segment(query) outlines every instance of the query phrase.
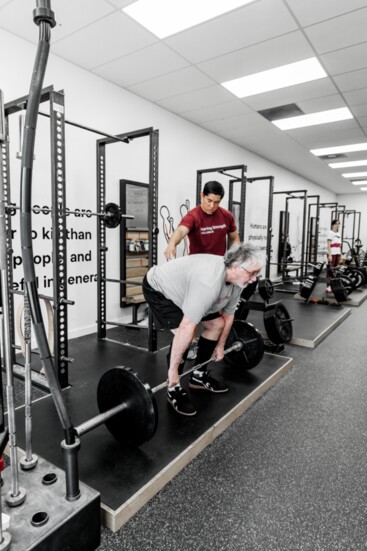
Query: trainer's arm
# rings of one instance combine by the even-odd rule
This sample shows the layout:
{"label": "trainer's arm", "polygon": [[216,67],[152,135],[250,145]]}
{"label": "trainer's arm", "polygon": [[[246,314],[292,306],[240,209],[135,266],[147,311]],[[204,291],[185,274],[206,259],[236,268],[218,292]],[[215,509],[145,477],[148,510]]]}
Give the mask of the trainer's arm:
{"label": "trainer's arm", "polygon": [[239,245],[240,243],[240,238],[237,231],[235,231],[228,234],[228,236],[230,241],[230,245]]}
{"label": "trainer's arm", "polygon": [[179,225],[170,238],[167,246],[164,252],[164,255],[166,258],[168,260],[176,257],[176,247],[189,232],[189,229],[185,226],[181,226]]}
{"label": "trainer's arm", "polygon": [[179,381],[178,369],[184,354],[190,345],[197,325],[184,315],[178,328],[174,330],[175,335],[172,344],[172,348],[170,362],[170,366],[168,372],[168,383],[169,387],[176,385]]}
{"label": "trainer's arm", "polygon": [[223,330],[219,338],[215,349],[213,354],[216,358],[216,361],[220,361],[224,356],[224,347],[229,334],[233,324],[234,318],[234,314],[230,314],[223,312],[222,316],[225,322]]}

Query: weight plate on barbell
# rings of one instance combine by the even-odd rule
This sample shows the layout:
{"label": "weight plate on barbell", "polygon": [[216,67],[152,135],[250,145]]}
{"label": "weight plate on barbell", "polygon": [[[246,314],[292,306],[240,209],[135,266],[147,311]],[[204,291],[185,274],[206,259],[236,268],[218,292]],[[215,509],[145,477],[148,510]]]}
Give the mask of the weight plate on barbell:
{"label": "weight plate on barbell", "polygon": [[358,288],[365,284],[365,275],[362,270],[361,270],[357,268],[353,268],[349,270],[348,269],[347,275],[352,281],[354,284],[354,288]]}
{"label": "weight plate on barbell", "polygon": [[264,301],[268,301],[274,294],[274,287],[270,279],[266,278],[259,280],[258,285],[258,290],[261,297]]}
{"label": "weight plate on barbell", "polygon": [[97,390],[97,401],[100,413],[102,413],[125,402],[127,407],[104,423],[114,438],[121,442],[137,446],[152,438],[156,430],[158,422],[158,412],[155,398],[148,384],[142,382],[137,375],[130,368],[119,366],[107,371],[103,374],[99,382]]}
{"label": "weight plate on barbell", "polygon": [[246,285],[241,294],[241,300],[247,301],[248,300],[251,298],[255,291],[258,283],[258,280],[255,280],[255,281]]}
{"label": "weight plate on barbell", "polygon": [[342,274],[343,275],[338,274],[337,276],[342,282],[345,289],[347,293],[348,296],[350,294],[355,290],[355,286],[353,281],[349,276]]}
{"label": "weight plate on barbell", "polygon": [[324,263],[322,262],[318,262],[313,268],[313,275],[317,278],[319,277],[323,269],[324,265]]}
{"label": "weight plate on barbell", "polygon": [[264,353],[264,343],[259,331],[250,323],[237,319],[234,322],[226,342],[226,348],[232,346],[235,341],[240,341],[243,345],[242,350],[238,351],[232,351],[225,355],[224,358],[225,362],[229,365],[246,371],[255,367],[262,360]]}
{"label": "weight plate on barbell", "polygon": [[306,299],[307,300],[310,298],[313,291],[316,285],[318,278],[315,276],[310,276],[306,278],[306,279],[303,283],[300,291],[300,295],[301,297]]}
{"label": "weight plate on barbell", "polygon": [[104,209],[105,214],[102,218],[103,221],[108,228],[114,228],[118,227],[121,222],[121,212],[120,208],[117,204],[113,203],[107,203]]}
{"label": "weight plate on barbell", "polygon": [[264,314],[264,324],[267,335],[272,342],[276,344],[289,343],[293,336],[292,320],[286,308],[282,302],[276,302],[265,307]]}
{"label": "weight plate on barbell", "polygon": [[337,277],[338,278],[332,278],[330,281],[330,285],[336,300],[339,303],[347,301],[348,297],[348,295],[347,290],[341,278]]}

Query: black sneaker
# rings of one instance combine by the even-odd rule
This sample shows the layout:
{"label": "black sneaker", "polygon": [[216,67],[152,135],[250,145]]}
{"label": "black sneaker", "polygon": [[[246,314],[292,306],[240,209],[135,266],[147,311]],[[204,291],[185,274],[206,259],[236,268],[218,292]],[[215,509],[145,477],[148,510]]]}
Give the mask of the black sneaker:
{"label": "black sneaker", "polygon": [[223,382],[219,381],[212,377],[209,370],[204,372],[196,372],[194,371],[191,375],[189,383],[189,387],[193,389],[199,389],[206,390],[210,391],[214,393],[223,393],[228,391],[228,387]]}
{"label": "black sneaker", "polygon": [[178,413],[184,415],[188,416],[192,416],[197,413],[194,406],[191,402],[186,391],[179,385],[176,385],[172,390],[167,389],[167,400]]}

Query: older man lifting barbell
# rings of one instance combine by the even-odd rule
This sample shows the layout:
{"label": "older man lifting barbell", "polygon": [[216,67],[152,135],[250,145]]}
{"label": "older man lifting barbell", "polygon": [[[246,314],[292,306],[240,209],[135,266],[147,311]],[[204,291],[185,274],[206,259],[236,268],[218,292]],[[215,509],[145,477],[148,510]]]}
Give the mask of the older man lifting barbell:
{"label": "older man lifting barbell", "polygon": [[[174,336],[168,356],[168,379],[167,400],[179,414],[192,416],[196,414],[196,410],[187,393],[180,385],[178,372],[182,372],[188,349],[197,326],[201,323],[204,328],[198,343],[198,352],[195,365],[203,364],[213,356],[218,361],[223,359],[225,344],[233,323],[235,310],[243,288],[260,274],[261,266],[256,249],[247,243],[231,247],[224,257],[214,255],[202,254],[183,257],[150,269],[143,281],[143,293],[151,309],[156,329],[170,329]],[[189,382],[189,388],[220,393],[227,392],[228,388],[223,382],[215,379],[205,365],[192,372]]]}

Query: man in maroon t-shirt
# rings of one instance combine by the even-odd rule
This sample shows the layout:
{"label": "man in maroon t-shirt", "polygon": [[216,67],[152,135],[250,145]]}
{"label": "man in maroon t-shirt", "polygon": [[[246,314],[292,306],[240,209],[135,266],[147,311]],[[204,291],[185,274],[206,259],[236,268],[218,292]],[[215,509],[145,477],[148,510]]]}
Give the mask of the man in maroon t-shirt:
{"label": "man in maroon t-shirt", "polygon": [[182,219],[177,228],[172,235],[164,252],[165,258],[170,259],[175,258],[176,254],[176,247],[187,235],[189,242],[189,254],[198,254],[202,253],[213,254],[223,256],[227,249],[227,234],[231,245],[240,243],[240,240],[233,215],[227,210],[219,206],[224,194],[224,189],[221,183],[214,181],[210,181],[205,184],[201,197],[201,204],[191,210]]}
{"label": "man in maroon t-shirt", "polygon": [[[170,260],[176,257],[176,247],[184,238],[188,239],[188,254],[200,254],[204,253],[222,256],[226,253],[227,247],[227,234],[229,239],[229,245],[240,244],[240,240],[232,213],[219,206],[225,192],[221,183],[217,181],[209,181],[204,186],[201,196],[201,204],[188,212],[182,219],[177,228],[172,235],[164,252],[165,257]],[[180,368],[180,373],[182,373],[185,359],[196,359],[197,364],[202,356],[197,356],[197,351],[200,346],[202,338],[197,345],[195,337],[184,359]],[[167,358],[169,362],[170,352]]]}

